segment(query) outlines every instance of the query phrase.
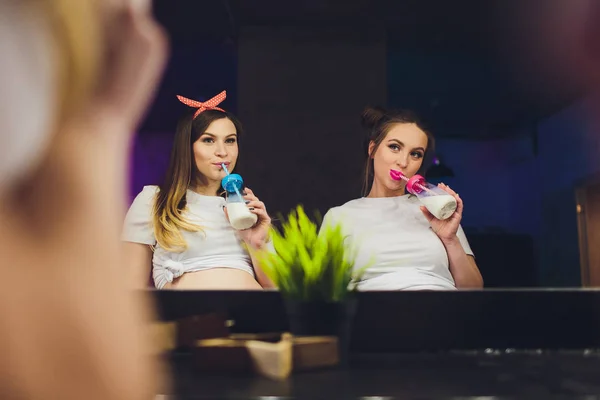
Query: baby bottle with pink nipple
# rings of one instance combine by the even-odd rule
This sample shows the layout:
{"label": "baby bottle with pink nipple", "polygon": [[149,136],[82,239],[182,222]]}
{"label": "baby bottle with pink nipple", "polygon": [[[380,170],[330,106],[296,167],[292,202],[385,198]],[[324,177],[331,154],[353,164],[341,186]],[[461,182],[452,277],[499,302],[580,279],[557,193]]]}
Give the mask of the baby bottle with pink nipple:
{"label": "baby bottle with pink nipple", "polygon": [[450,217],[455,211],[457,207],[456,199],[451,195],[437,186],[427,182],[422,176],[417,174],[410,178],[406,177],[401,171],[394,170],[390,170],[390,177],[397,181],[402,180],[406,181],[406,190],[417,197],[420,201],[429,211],[435,217],[440,220],[444,220]]}

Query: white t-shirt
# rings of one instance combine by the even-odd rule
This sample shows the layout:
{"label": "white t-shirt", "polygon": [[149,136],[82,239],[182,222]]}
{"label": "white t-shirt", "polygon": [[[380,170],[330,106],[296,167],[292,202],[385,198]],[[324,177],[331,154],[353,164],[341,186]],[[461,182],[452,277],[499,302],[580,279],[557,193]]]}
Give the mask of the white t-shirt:
{"label": "white t-shirt", "polygon": [[[396,197],[376,198],[361,198],[350,201],[341,206],[331,208],[324,216],[323,225],[341,223],[348,246],[356,251],[355,271],[370,264],[358,286],[359,290],[456,290],[455,283],[449,269],[449,262],[447,253],[441,241],[431,229],[429,223],[420,210],[420,202],[414,195],[405,195]],[[459,228],[457,235],[466,253],[473,255],[463,230]]]}
{"label": "white t-shirt", "polygon": [[185,216],[189,221],[202,227],[204,231],[196,232],[181,231],[188,245],[188,249],[182,252],[169,252],[157,245],[152,226],[152,213],[155,196],[158,191],[158,186],[145,186],[141,192],[135,198],[126,215],[122,236],[122,240],[132,242],[156,246],[153,256],[153,276],[156,288],[161,289],[167,283],[187,272],[192,272],[214,268],[232,268],[242,270],[255,277],[251,259],[236,232],[229,223],[223,210],[226,200],[219,196],[207,196],[188,190],[186,195],[187,205]]}

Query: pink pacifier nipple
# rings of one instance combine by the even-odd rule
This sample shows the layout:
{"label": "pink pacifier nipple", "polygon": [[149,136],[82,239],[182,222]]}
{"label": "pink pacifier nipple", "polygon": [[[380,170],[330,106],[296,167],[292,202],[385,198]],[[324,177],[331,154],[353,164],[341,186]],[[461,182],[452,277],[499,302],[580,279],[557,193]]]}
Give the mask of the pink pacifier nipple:
{"label": "pink pacifier nipple", "polygon": [[407,180],[406,176],[400,171],[392,169],[390,169],[389,174],[392,179],[398,181],[403,180]]}

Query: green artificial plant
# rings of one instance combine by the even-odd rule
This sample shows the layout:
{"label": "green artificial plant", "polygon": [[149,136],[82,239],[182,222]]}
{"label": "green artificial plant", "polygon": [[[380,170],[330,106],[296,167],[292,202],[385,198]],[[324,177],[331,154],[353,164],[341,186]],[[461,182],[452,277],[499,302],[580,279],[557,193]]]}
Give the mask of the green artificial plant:
{"label": "green artificial plant", "polygon": [[263,271],[277,287],[284,297],[290,300],[312,302],[342,302],[352,293],[356,291],[356,283],[362,273],[354,274],[355,253],[346,246],[341,224],[328,224],[319,230],[316,223],[307,216],[302,205],[298,205],[295,210],[291,211],[283,222],[281,231],[273,227],[270,232],[270,236],[273,243],[274,250],[259,250],[255,255]]}

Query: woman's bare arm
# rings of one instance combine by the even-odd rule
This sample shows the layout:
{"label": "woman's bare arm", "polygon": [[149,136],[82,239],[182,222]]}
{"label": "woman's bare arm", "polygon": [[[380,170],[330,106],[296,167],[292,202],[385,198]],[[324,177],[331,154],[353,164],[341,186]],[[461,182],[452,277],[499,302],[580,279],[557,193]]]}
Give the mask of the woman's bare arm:
{"label": "woman's bare arm", "polygon": [[109,44],[112,56],[103,70],[105,74],[93,99],[59,129],[40,168],[10,196],[0,200],[0,248],[5,287],[0,293],[0,381],[0,397],[12,398],[109,399],[153,399],[162,384],[161,366],[155,361],[148,326],[154,318],[152,301],[131,290],[119,235],[126,205],[127,161],[132,134],[154,90],[166,57],[166,42],[160,29],[149,21],[128,11],[116,19],[119,40]]}
{"label": "woman's bare arm", "polygon": [[127,273],[132,287],[138,289],[147,289],[150,282],[152,259],[152,249],[148,245],[137,243],[125,242],[123,246],[124,255],[127,268]]}

